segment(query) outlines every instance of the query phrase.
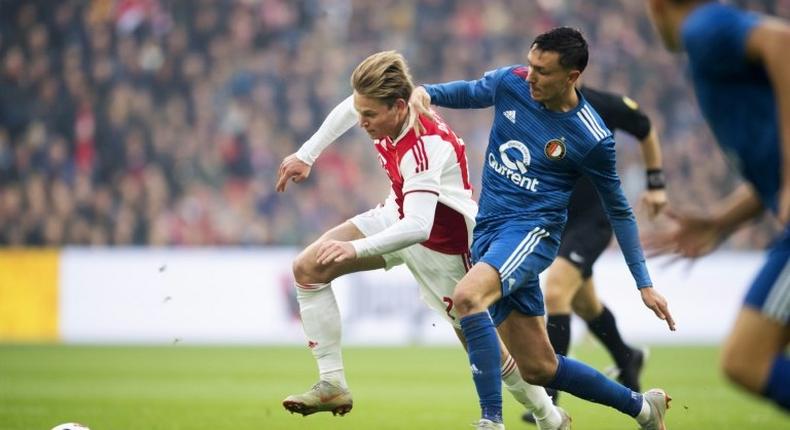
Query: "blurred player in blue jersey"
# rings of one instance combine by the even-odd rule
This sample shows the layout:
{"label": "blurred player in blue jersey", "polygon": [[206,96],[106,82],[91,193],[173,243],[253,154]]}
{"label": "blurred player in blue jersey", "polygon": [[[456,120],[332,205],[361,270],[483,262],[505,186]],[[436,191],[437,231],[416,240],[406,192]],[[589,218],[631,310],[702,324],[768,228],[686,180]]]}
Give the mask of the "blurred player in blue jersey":
{"label": "blurred player in blue jersey", "polygon": [[429,103],[452,108],[483,108],[494,106],[494,120],[486,153],[477,221],[473,236],[472,253],[475,264],[457,286],[453,298],[468,345],[469,359],[483,414],[477,429],[501,429],[501,392],[496,327],[527,382],[567,392],[585,399],[610,406],[637,419],[642,429],[665,429],[664,416],[670,399],[663,390],[655,389],[642,394],[630,390],[580,362],[555,354],[546,331],[543,299],[537,277],[556,257],[567,214],[568,201],[574,185],[582,175],[589,177],[599,193],[644,303],[674,330],[674,324],[665,299],[653,288],[644,260],[633,213],[622,192],[616,170],[612,134],[574,86],[589,60],[587,43],[578,31],[570,28],[558,28],[537,36],[527,56],[528,66],[511,66],[488,72],[479,80],[453,82],[416,88],[411,97],[413,105],[427,114]]}
{"label": "blurred player in blue jersey", "polygon": [[790,230],[787,225],[790,218],[790,62],[786,56],[790,43],[790,22],[743,11],[711,1],[691,0],[648,0],[651,16],[664,42],[671,51],[685,50],[688,55],[691,77],[702,112],[724,153],[746,180],[712,215],[705,217],[674,213],[677,228],[650,238],[648,245],[656,250],[694,258],[709,253],[738,227],[768,209],[777,214],[785,229],[768,253],[767,260],[749,289],[735,324],[723,348],[722,367],[729,379],[751,392],[767,397],[790,412],[790,359],[786,353],[790,335]]}

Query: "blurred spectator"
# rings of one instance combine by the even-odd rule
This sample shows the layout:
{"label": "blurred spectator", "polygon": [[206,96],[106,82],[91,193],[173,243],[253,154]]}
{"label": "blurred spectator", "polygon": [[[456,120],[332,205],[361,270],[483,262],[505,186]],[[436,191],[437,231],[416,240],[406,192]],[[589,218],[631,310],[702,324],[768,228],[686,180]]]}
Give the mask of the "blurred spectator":
{"label": "blurred spectator", "polygon": [[[658,46],[641,3],[628,0],[577,1],[573,0],[426,0],[369,2],[356,0],[72,0],[4,0],[0,2],[0,246],[115,245],[196,246],[219,245],[305,244],[325,229],[380,202],[387,195],[387,182],[366,137],[353,131],[324,153],[309,181],[280,196],[272,191],[278,162],[308,138],[331,107],[349,94],[348,74],[358,61],[378,49],[400,49],[409,59],[416,79],[424,83],[475,77],[494,67],[523,62],[523,54],[535,35],[555,25],[574,25],[587,34],[592,50],[586,83],[632,95],[652,116],[663,137],[665,163],[673,205],[714,203],[740,180],[727,168],[692,102],[692,92],[680,72],[678,61]],[[477,185],[492,113],[485,111],[443,113],[468,144],[473,182]],[[632,202],[645,181],[635,143],[618,144],[620,170]],[[730,247],[761,247],[776,224],[769,219],[733,237]],[[790,16],[790,0],[746,0],[739,2],[755,10]]]}

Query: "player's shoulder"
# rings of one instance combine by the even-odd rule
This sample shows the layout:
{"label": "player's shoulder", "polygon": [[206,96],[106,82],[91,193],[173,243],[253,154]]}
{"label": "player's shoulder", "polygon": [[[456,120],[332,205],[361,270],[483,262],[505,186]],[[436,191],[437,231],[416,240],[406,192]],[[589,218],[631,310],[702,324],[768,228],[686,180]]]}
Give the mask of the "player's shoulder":
{"label": "player's shoulder", "polygon": [[707,45],[740,33],[739,29],[756,24],[759,19],[759,15],[753,12],[747,11],[728,5],[715,2],[711,2],[698,7],[689,14],[682,26],[682,37],[687,49],[694,49],[695,44],[705,44],[704,48],[711,49],[716,45]]}
{"label": "player's shoulder", "polygon": [[423,130],[418,138],[415,133],[410,133],[410,137],[414,140],[408,142],[405,146],[411,147],[418,146],[429,153],[435,153],[444,152],[460,144],[459,139],[449,126],[439,114],[434,111],[432,119],[422,115],[418,118],[423,127]]}
{"label": "player's shoulder", "polygon": [[484,75],[486,78],[498,81],[521,81],[526,80],[528,73],[528,67],[520,64],[516,64],[514,65],[509,65],[486,71]]}
{"label": "player's shoulder", "polygon": [[444,138],[445,137],[453,134],[452,130],[446,122],[436,111],[432,110],[433,118],[430,118],[425,115],[420,115],[418,119],[423,127],[424,131],[420,136],[436,136]]}
{"label": "player's shoulder", "polygon": [[585,99],[581,99],[579,107],[574,117],[576,126],[584,141],[594,144],[611,139],[612,133],[608,128],[594,107]]}

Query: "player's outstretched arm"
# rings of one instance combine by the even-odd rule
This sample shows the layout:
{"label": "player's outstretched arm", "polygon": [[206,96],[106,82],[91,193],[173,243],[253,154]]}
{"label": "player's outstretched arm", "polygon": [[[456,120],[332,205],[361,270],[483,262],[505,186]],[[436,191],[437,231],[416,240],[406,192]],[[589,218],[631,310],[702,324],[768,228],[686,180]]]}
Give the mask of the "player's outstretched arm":
{"label": "player's outstretched arm", "polygon": [[743,184],[730,195],[721,207],[711,216],[701,216],[667,210],[667,214],[674,222],[674,226],[668,230],[653,232],[644,237],[643,242],[650,256],[666,254],[673,254],[687,258],[696,258],[708,254],[718,247],[729,235],[745,222],[752,219],[761,213],[763,208],[759,198],[749,185]]}
{"label": "player's outstretched arm", "polygon": [[675,331],[675,324],[668,307],[667,300],[655,290],[649,275],[639,240],[639,235],[636,221],[631,208],[621,189],[619,179],[616,173],[613,142],[610,137],[608,142],[603,141],[590,151],[581,167],[583,172],[591,179],[599,194],[621,250],[642,297],[644,304],[655,313],[657,317],[667,322],[669,329]]}
{"label": "player's outstretched arm", "polygon": [[353,127],[357,120],[357,114],[353,106],[353,96],[349,96],[332,109],[319,128],[299,149],[296,153],[290,155],[283,160],[278,171],[278,176],[276,184],[276,192],[284,192],[289,180],[298,183],[302,181],[308,177],[313,164],[325,148],[337,139],[341,135]]}
{"label": "player's outstretched arm", "polygon": [[772,18],[766,18],[752,31],[746,42],[746,53],[750,58],[763,64],[772,83],[777,103],[779,118],[778,122],[783,160],[782,167],[783,176],[778,201],[778,213],[780,221],[784,223],[790,222],[790,63],[787,59],[786,51],[790,43],[790,23],[784,20]]}

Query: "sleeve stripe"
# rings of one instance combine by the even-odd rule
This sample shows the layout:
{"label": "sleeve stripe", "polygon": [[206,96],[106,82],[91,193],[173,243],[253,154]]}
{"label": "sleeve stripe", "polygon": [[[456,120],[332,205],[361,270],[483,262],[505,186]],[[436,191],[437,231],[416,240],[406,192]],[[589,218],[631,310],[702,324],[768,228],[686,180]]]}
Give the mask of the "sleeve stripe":
{"label": "sleeve stripe", "polygon": [[585,125],[591,133],[596,140],[600,140],[605,137],[595,128],[591,125],[590,121],[586,116],[583,109],[577,113],[577,115]]}
{"label": "sleeve stripe", "polygon": [[419,143],[424,159],[425,169],[426,171],[429,167],[429,161],[426,150],[424,145],[424,141],[420,139]]}
{"label": "sleeve stripe", "polygon": [[605,138],[608,134],[604,129],[596,120],[589,107],[589,104],[587,104],[581,109],[580,113],[588,120],[587,124],[592,126],[597,132],[596,134],[599,140]]}
{"label": "sleeve stripe", "polygon": [[418,140],[416,144],[411,148],[412,153],[415,159],[417,165],[415,169],[415,174],[423,171],[428,170],[428,159],[427,154],[425,150],[424,144],[422,140]]}
{"label": "sleeve stripe", "polygon": [[423,162],[420,154],[416,147],[416,145],[415,145],[411,147],[411,151],[416,163],[415,172],[416,173],[418,173],[424,170],[422,167],[423,166]]}
{"label": "sleeve stripe", "polygon": [[590,109],[590,105],[586,104],[583,108],[584,112],[585,111],[595,127],[606,137],[607,133],[605,129],[601,125],[595,118]]}

